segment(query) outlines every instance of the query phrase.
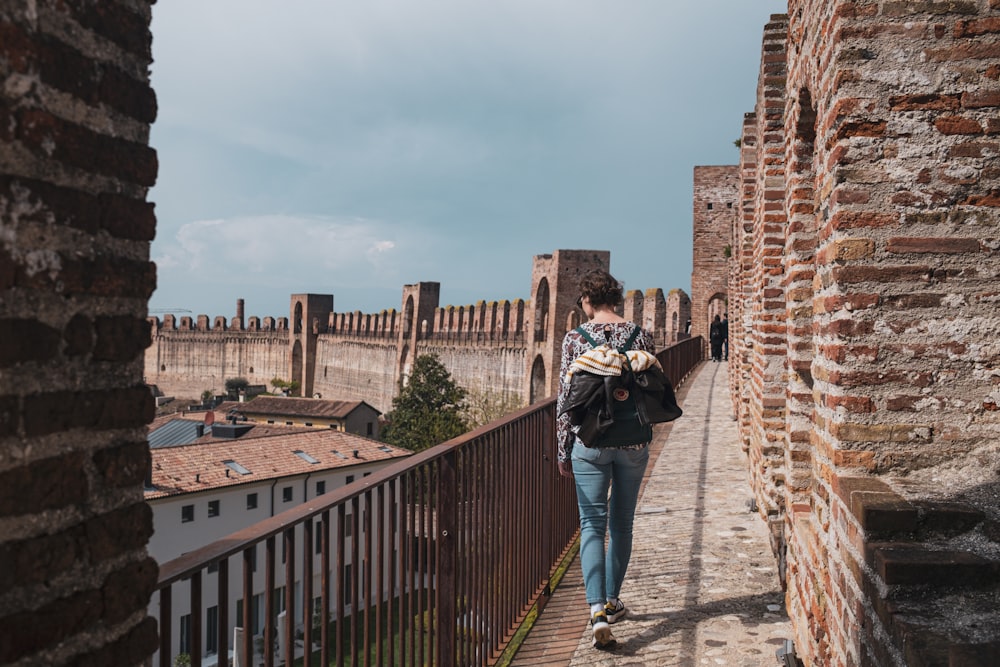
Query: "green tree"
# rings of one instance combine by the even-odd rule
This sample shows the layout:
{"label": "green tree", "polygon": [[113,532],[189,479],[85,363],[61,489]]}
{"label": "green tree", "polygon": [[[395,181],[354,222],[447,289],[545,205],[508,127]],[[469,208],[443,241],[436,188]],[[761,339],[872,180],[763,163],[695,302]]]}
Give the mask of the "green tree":
{"label": "green tree", "polygon": [[232,400],[238,399],[240,391],[245,391],[249,386],[249,382],[246,378],[239,377],[235,378],[230,378],[225,380],[225,388],[228,398]]}
{"label": "green tree", "polygon": [[292,395],[297,395],[300,387],[300,383],[298,380],[286,381],[278,377],[274,377],[270,382],[278,393],[288,393]]}
{"label": "green tree", "polygon": [[499,391],[484,390],[482,391],[470,391],[465,402],[464,413],[468,427],[472,429],[496,420],[522,407],[523,403],[519,397]]}
{"label": "green tree", "polygon": [[466,432],[468,427],[464,414],[466,391],[455,382],[447,370],[433,354],[417,355],[407,383],[393,400],[391,410],[386,417],[388,423],[382,432],[382,438],[385,442],[414,451],[421,451]]}

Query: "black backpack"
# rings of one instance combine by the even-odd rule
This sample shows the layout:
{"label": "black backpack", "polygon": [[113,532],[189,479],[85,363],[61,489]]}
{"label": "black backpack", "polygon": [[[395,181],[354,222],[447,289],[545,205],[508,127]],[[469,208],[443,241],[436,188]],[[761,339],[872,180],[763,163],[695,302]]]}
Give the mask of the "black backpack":
{"label": "black backpack", "polygon": [[[620,376],[597,376],[583,372],[575,373],[570,383],[602,381],[604,389],[595,392],[592,400],[582,410],[570,411],[570,423],[578,427],[577,436],[586,446],[596,448],[619,447],[646,443],[652,441],[652,425],[643,417],[638,403],[639,389],[635,382],[635,375],[628,363],[626,354],[625,368]],[[616,349],[622,353],[628,352],[641,329],[637,325],[624,345]],[[599,346],[581,326],[575,330],[594,348]],[[610,327],[604,330],[606,343],[610,338]]]}

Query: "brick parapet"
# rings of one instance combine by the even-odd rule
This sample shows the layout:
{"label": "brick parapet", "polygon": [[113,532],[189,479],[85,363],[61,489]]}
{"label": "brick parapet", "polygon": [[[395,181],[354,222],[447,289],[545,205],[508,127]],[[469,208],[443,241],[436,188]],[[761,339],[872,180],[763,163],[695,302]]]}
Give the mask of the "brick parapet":
{"label": "brick parapet", "polygon": [[[896,535],[906,546],[883,547],[869,522],[885,515],[902,524],[907,511],[877,505],[899,495],[888,490],[866,496],[868,509],[861,515],[836,492],[847,479],[895,480],[908,477],[906,504],[974,489],[964,502],[976,504],[976,489],[993,483],[980,463],[983,452],[995,450],[998,400],[996,290],[1000,170],[996,168],[1000,69],[994,62],[1000,40],[997,2],[870,2],[794,0],[788,4],[786,74],[780,77],[780,16],[766,27],[756,109],[743,119],[743,225],[733,223],[733,238],[742,241],[729,281],[734,310],[748,325],[730,329],[747,340],[732,343],[740,358],[730,368],[742,438],[747,448],[752,485],[763,513],[779,513],[777,553],[787,557],[788,609],[795,625],[798,654],[809,665],[903,665],[978,659],[995,653],[996,636],[969,645],[968,628],[945,616],[900,620],[911,598],[892,583],[917,572],[924,600],[976,600],[977,591],[944,586],[997,568],[963,553],[968,544],[996,541],[996,530],[948,549],[926,534]],[[949,491],[927,481],[950,470],[962,470]],[[768,145],[781,146],[781,157],[767,157]],[[775,465],[775,447],[784,461]]]}

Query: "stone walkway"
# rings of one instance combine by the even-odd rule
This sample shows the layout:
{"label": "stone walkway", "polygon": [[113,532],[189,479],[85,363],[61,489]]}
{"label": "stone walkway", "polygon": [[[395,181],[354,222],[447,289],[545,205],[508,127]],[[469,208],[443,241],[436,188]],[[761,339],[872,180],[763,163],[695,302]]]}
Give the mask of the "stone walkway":
{"label": "stone walkway", "polygon": [[633,556],[621,594],[630,612],[628,618],[612,627],[619,646],[607,653],[592,648],[579,562],[576,558],[511,664],[518,666],[564,666],[621,665],[761,667],[781,665],[775,653],[792,636],[764,521],[748,509],[750,496],[744,455],[740,449],[727,386],[725,363],[703,363],[682,393],[684,416],[667,428],[657,429],[651,466],[635,518]]}

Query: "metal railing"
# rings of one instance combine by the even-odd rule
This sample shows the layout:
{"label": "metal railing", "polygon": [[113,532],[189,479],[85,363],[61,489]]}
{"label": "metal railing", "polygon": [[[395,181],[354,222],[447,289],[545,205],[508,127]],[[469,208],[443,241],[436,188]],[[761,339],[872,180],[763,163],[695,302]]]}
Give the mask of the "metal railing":
{"label": "metal railing", "polygon": [[[525,615],[547,587],[548,579],[577,534],[578,518],[573,480],[559,476],[555,461],[555,400],[550,398],[476,430],[391,465],[363,478],[161,565],[157,589],[160,625],[159,667],[172,667],[174,589],[185,589],[190,615],[183,627],[192,667],[202,666],[206,647],[202,631],[205,620],[218,664],[227,664],[231,647],[242,665],[487,665],[495,662]],[[656,354],[669,378],[678,387],[701,359],[700,337],[673,345]],[[215,580],[214,613],[205,613],[205,581]],[[243,629],[237,646],[229,646],[234,626]],[[238,602],[229,592],[232,581],[242,591]],[[263,550],[263,573],[257,572],[259,550]]]}
{"label": "metal railing", "polygon": [[680,386],[688,376],[704,358],[703,349],[703,339],[700,335],[680,341],[658,352],[656,356],[665,373],[675,388]]}
{"label": "metal railing", "polygon": [[[547,583],[551,571],[579,528],[573,482],[559,476],[554,460],[554,399],[550,399],[394,464],[359,480],[162,565],[158,587],[160,630],[159,666],[171,666],[173,588],[189,588],[190,616],[184,627],[192,666],[203,664],[204,583],[210,572],[218,588],[210,633],[219,664],[227,664],[231,626],[243,627],[241,646],[231,647],[244,658],[240,665],[310,664],[365,665],[485,665],[494,660]],[[237,616],[229,590],[230,578],[243,583]],[[255,572],[259,544],[264,552],[263,583]],[[283,635],[280,655],[275,655],[276,639]],[[284,561],[283,573],[276,569],[280,551]],[[279,630],[276,610],[286,610]]]}

